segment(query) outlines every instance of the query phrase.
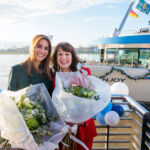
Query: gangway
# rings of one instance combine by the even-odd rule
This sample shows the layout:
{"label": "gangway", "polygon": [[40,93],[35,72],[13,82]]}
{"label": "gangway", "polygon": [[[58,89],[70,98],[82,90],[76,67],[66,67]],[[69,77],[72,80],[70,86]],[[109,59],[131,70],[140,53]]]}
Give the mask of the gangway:
{"label": "gangway", "polygon": [[120,118],[120,121],[118,125],[111,126],[107,125],[101,125],[96,122],[96,127],[98,135],[94,140],[92,150],[150,150],[150,110],[143,105],[145,104],[141,104],[129,96],[117,95],[113,95],[112,98],[112,103],[115,104],[124,105],[128,106],[129,109],[125,111],[125,115],[124,116]]}

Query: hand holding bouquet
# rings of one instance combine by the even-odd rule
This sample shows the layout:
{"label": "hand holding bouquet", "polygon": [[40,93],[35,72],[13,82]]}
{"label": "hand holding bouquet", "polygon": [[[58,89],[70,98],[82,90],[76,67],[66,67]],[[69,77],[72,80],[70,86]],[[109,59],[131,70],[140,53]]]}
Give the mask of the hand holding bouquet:
{"label": "hand holding bouquet", "polygon": [[[57,72],[56,75],[56,86],[53,93],[52,97],[52,101],[57,110],[57,111],[62,119],[67,122],[78,123],[80,123],[86,121],[91,118],[97,113],[106,107],[110,101],[111,97],[110,89],[109,85],[97,78],[93,76],[85,76],[78,71],[76,72]],[[96,100],[91,100],[95,98],[94,97],[95,95]],[[74,85],[72,87],[72,84],[76,84]]]}

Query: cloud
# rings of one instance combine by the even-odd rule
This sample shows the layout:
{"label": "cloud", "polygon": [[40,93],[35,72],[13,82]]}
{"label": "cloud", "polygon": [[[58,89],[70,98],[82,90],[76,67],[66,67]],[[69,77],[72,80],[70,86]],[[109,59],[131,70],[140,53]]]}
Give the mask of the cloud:
{"label": "cloud", "polygon": [[105,7],[115,9],[118,7],[115,5],[108,5]]}
{"label": "cloud", "polygon": [[24,0],[0,0],[0,24],[1,22],[6,23],[18,23],[22,22],[31,21],[34,16],[37,16],[47,14],[55,14],[68,13],[73,11],[77,11],[81,9],[87,8],[95,5],[108,4],[120,3],[121,1],[125,1],[123,0]]}
{"label": "cloud", "polygon": [[109,21],[107,22],[112,21],[118,21],[118,19],[111,16],[104,16],[102,17],[92,17],[83,19],[84,22],[89,23],[87,22],[99,21],[97,20],[102,21]]}
{"label": "cloud", "polygon": [[118,19],[111,16],[105,16],[107,17],[103,17],[100,19],[107,21],[117,21]]}
{"label": "cloud", "polygon": [[96,21],[101,19],[98,17],[89,17],[91,18],[86,18],[82,21],[87,22],[91,22]]}

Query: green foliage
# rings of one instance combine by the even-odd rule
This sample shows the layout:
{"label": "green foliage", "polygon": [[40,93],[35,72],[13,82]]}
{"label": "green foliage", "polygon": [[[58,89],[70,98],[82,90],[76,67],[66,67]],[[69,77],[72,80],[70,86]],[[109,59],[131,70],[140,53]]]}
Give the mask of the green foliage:
{"label": "green foliage", "polygon": [[95,95],[98,93],[94,90],[89,89],[91,88],[84,88],[80,86],[75,86],[77,85],[73,84],[72,85],[69,89],[65,89],[66,92],[71,93],[76,96],[77,96],[90,99],[94,98],[94,100],[97,100],[101,97],[99,95]]}
{"label": "green foliage", "polygon": [[48,130],[49,129],[48,122],[48,118],[46,116],[44,108],[42,105],[35,101],[31,101],[30,99],[25,96],[27,95],[22,95],[20,98],[19,102],[17,104],[18,107],[26,123],[26,124],[31,132],[35,140],[38,144],[42,144],[43,142],[43,136],[47,134],[48,135],[50,134]]}
{"label": "green foliage", "polygon": [[35,129],[37,129],[39,127],[39,123],[36,118],[31,118],[27,120],[26,123],[28,127],[30,130]]}
{"label": "green foliage", "polygon": [[[52,134],[49,130],[49,122],[51,121],[55,121],[57,120],[59,116],[57,115],[53,116],[49,118],[46,117],[45,109],[44,109],[43,105],[37,102],[38,100],[36,101],[39,97],[35,97],[37,98],[33,100],[35,101],[31,101],[28,97],[27,99],[26,94],[27,93],[21,95],[19,100],[16,104],[25,121],[28,128],[33,136],[36,143],[38,144],[42,144],[43,142],[43,138],[46,134],[47,135],[51,136]],[[8,143],[9,141],[0,137],[0,145],[2,146],[2,150],[9,150],[11,147],[12,146]],[[13,101],[16,101],[15,97],[11,97]],[[26,92],[29,90],[27,88],[27,90]]]}
{"label": "green foliage", "polygon": [[8,142],[10,141],[6,140],[2,143],[1,144],[2,147],[1,150],[11,150],[11,146]]}
{"label": "green foliage", "polygon": [[142,76],[139,76],[133,77],[125,73],[122,69],[118,69],[117,67],[117,69],[113,67],[112,67],[110,71],[106,73],[102,76],[99,76],[99,78],[103,79],[104,78],[111,74],[114,70],[115,71],[119,72],[127,77],[132,80],[137,80],[144,79],[148,76],[150,76],[150,72],[149,72]]}

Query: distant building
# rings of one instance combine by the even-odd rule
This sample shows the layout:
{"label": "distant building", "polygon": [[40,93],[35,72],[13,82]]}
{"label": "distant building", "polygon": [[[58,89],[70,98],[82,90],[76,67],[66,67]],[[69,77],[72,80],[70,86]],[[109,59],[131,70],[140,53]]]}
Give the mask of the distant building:
{"label": "distant building", "polygon": [[3,50],[1,49],[5,50],[10,49],[14,49],[24,47],[29,46],[29,43],[25,42],[17,41],[12,41],[0,40],[0,50]]}
{"label": "distant building", "polygon": [[76,52],[79,53],[98,53],[99,51],[98,47],[94,46],[90,46],[92,47],[82,47],[76,48]]}

